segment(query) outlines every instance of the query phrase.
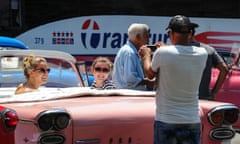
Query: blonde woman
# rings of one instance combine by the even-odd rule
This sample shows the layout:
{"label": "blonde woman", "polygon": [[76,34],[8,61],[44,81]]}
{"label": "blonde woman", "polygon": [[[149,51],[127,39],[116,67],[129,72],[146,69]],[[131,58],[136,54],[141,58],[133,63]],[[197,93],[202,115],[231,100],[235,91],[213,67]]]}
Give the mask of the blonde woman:
{"label": "blonde woman", "polygon": [[19,84],[15,92],[15,94],[19,94],[29,92],[38,91],[38,89],[41,85],[46,83],[48,78],[48,73],[49,75],[50,70],[45,59],[41,57],[37,57],[30,55],[32,56],[25,57],[22,64],[23,69],[26,80],[24,83]]}
{"label": "blonde woman", "polygon": [[109,76],[112,70],[113,66],[112,62],[107,58],[105,57],[97,57],[93,62],[91,67],[91,71],[94,77],[94,81],[92,85],[91,84],[91,88],[102,89],[114,89],[116,88],[112,81],[109,80]]}

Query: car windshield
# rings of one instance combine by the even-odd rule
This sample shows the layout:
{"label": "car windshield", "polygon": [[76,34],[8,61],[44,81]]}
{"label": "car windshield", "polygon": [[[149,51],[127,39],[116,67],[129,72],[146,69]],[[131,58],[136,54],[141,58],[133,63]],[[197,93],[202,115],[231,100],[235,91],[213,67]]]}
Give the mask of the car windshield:
{"label": "car windshield", "polygon": [[236,55],[236,54],[229,52],[231,51],[227,52],[223,51],[218,51],[218,52],[222,57],[224,61],[228,64],[232,64],[234,59]]}
{"label": "car windshield", "polygon": [[[80,79],[80,78],[77,73],[75,68],[74,70],[72,64],[62,59],[48,58],[46,58],[48,65],[51,70],[50,69],[48,80],[44,87],[68,87],[81,86]],[[22,67],[22,61],[24,57],[16,56],[5,56],[0,58],[0,87],[17,87],[17,85],[21,83],[26,81]]]}
{"label": "car windshield", "polygon": [[219,54],[228,65],[234,65],[232,64],[239,65],[238,62],[239,64],[238,60],[239,58],[239,52],[235,50],[230,50],[232,51],[228,50],[216,49]]}

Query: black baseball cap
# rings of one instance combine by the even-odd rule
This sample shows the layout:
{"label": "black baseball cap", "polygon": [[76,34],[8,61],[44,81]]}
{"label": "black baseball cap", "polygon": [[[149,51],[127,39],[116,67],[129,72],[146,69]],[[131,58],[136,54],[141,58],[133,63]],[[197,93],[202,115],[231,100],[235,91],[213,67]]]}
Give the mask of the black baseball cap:
{"label": "black baseball cap", "polygon": [[172,18],[171,19],[167,28],[166,29],[166,30],[170,29],[175,32],[182,33],[190,33],[193,29],[198,27],[198,24],[194,23],[191,23],[190,19],[188,17],[181,15],[177,15]]}

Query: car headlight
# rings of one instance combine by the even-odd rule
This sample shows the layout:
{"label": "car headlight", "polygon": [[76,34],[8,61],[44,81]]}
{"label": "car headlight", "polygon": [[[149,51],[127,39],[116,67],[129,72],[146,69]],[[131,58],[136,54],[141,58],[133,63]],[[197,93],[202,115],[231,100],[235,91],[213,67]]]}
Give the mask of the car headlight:
{"label": "car headlight", "polygon": [[40,113],[37,117],[36,123],[40,130],[44,131],[53,130],[59,131],[65,129],[69,125],[70,121],[70,115],[64,110],[48,110]]}
{"label": "car headlight", "polygon": [[208,115],[208,119],[212,125],[216,126],[225,125],[231,125],[237,121],[239,116],[239,111],[238,107],[237,107],[233,105],[223,105],[225,106],[220,106],[216,107],[209,112]]}
{"label": "car headlight", "polygon": [[0,112],[1,115],[0,116],[1,120],[2,118],[3,127],[5,132],[13,132],[15,129],[18,123],[19,119],[17,114],[14,110],[6,108],[7,109],[2,109],[4,110]]}
{"label": "car headlight", "polygon": [[51,114],[46,114],[41,116],[40,116],[37,121],[37,123],[39,127],[42,131],[46,131],[52,129],[53,127],[53,121],[52,123],[53,115]]}
{"label": "car headlight", "polygon": [[62,115],[57,115],[54,120],[55,121],[54,124],[55,124],[54,127],[56,130],[61,130],[67,127],[69,123],[69,119],[70,119],[69,115],[65,114],[60,114]]}

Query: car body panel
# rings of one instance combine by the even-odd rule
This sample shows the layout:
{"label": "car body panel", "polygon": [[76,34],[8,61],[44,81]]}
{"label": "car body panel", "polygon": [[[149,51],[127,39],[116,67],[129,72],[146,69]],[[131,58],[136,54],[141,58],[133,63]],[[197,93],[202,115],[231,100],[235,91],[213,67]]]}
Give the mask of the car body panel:
{"label": "car body panel", "polygon": [[[100,96],[94,97],[82,97],[67,99],[56,100],[52,100],[44,102],[26,103],[17,104],[17,103],[3,105],[19,110],[18,115],[23,117],[20,119],[31,119],[31,115],[36,115],[44,110],[58,108],[62,108],[67,110],[71,114],[72,122],[74,126],[73,133],[73,140],[76,141],[80,140],[101,139],[101,143],[108,143],[112,137],[115,141],[122,137],[123,140],[129,138],[136,142],[139,141],[138,143],[146,143],[152,140],[152,131],[154,112],[154,97],[121,97],[117,96],[105,97]],[[26,127],[21,128],[21,124],[19,124],[16,131],[23,131]],[[135,133],[143,130],[144,130],[148,133]],[[104,131],[108,132],[112,130],[111,134],[110,136],[107,132],[104,136]],[[27,136],[25,133],[22,137],[22,139]],[[33,138],[33,134],[32,137],[26,138],[30,140]],[[25,110],[28,106],[30,110]],[[112,131],[114,129],[118,131]],[[67,139],[68,141],[72,139]]]}

